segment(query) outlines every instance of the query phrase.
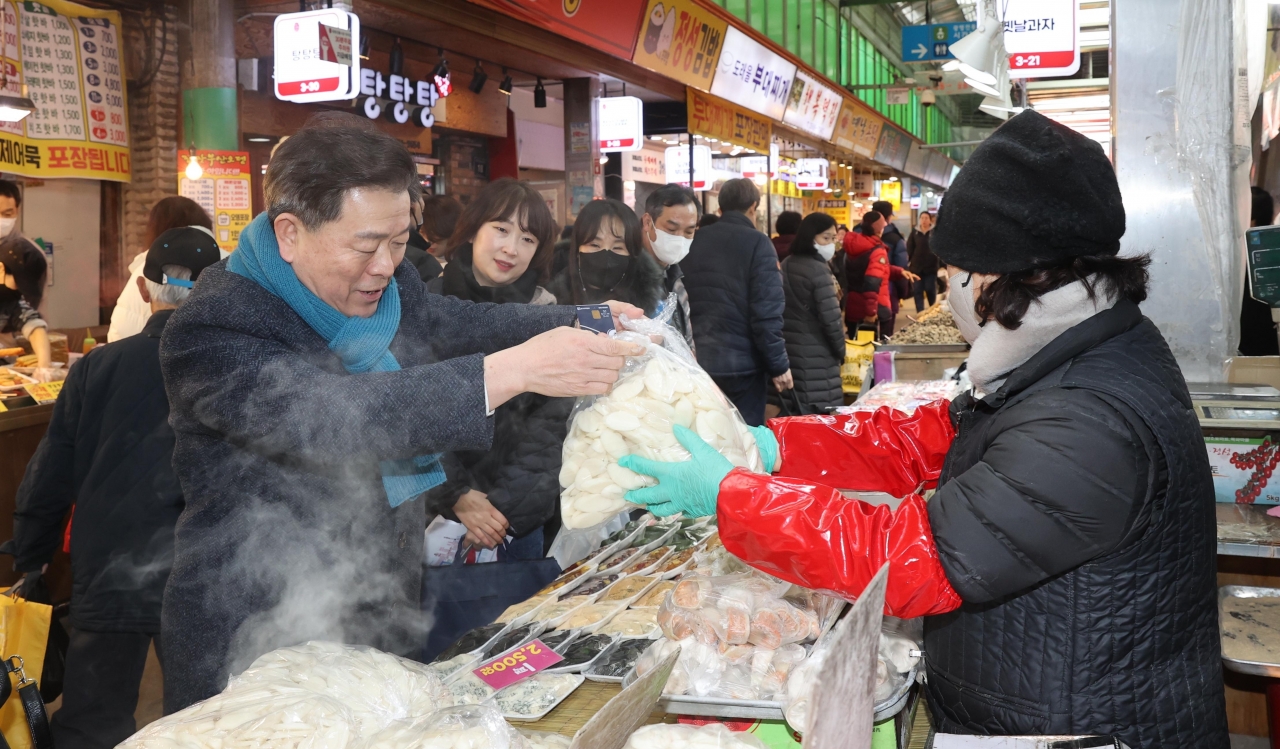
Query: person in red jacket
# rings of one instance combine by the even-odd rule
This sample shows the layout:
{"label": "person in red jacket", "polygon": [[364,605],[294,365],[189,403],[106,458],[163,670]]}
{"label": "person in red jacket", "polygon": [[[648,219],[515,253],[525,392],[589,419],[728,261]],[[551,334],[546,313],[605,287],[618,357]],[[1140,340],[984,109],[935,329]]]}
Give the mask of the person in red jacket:
{"label": "person in red jacket", "polygon": [[882,214],[873,210],[865,215],[857,231],[846,233],[844,240],[844,249],[848,257],[845,264],[846,318],[852,328],[861,323],[873,325],[879,323],[881,335],[887,336],[893,334],[893,318],[890,295],[890,282],[904,278],[913,282],[917,277],[905,269],[890,264],[888,249],[880,238],[886,223]]}

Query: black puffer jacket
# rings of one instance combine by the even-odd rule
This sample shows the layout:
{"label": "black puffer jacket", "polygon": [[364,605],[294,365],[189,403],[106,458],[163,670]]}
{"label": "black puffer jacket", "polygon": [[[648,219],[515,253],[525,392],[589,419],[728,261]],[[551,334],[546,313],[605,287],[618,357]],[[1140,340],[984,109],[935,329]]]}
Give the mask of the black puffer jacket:
{"label": "black puffer jacket", "polygon": [[840,369],[844,358],[845,338],[835,281],[826,263],[819,256],[793,254],[782,262],[783,289],[786,301],[783,332],[796,390],[803,404],[813,413],[844,405]]}
{"label": "black puffer jacket", "polygon": [[912,231],[907,241],[908,260],[908,270],[923,278],[935,276],[940,267],[940,261],[936,254],[932,252],[929,242],[929,234],[916,229]]}
{"label": "black puffer jacket", "polygon": [[763,372],[772,378],[781,375],[790,367],[782,331],[785,303],[775,249],[771,241],[743,213],[730,211],[714,224],[697,230],[688,256],[681,263],[690,302],[690,310],[699,364],[712,376],[748,376]]}
{"label": "black puffer jacket", "polygon": [[[490,449],[446,453],[441,459],[448,479],[426,494],[428,513],[442,514],[456,521],[452,508],[461,495],[472,489],[487,494],[489,502],[509,521],[512,535],[522,537],[539,528],[558,512],[559,484],[558,478],[568,418],[574,400],[569,398],[551,398],[534,393],[523,393],[497,408],[495,414],[493,443]],[[479,286],[472,271],[472,246],[468,244],[458,248],[444,271],[441,283],[428,284],[429,291],[477,302],[520,303],[554,303],[554,299],[537,285],[537,270],[531,270],[510,286],[498,288]]]}
{"label": "black puffer jacket", "polygon": [[925,620],[929,704],[939,732],[991,734],[1112,734],[1132,747],[1222,749],[1228,746],[1216,609],[1214,492],[1204,443],[1182,375],[1160,332],[1131,302],[1123,301],[1060,335],[1008,378],[1003,388],[980,401],[964,396],[952,404],[958,431],[937,494],[929,501],[929,518],[947,577],[966,603],[959,610]]}

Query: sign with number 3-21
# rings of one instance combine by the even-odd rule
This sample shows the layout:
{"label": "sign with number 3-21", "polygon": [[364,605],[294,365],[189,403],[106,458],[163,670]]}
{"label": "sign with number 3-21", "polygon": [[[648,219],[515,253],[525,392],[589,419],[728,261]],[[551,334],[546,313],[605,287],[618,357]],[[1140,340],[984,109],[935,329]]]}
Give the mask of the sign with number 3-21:
{"label": "sign with number 3-21", "polygon": [[1009,73],[1011,78],[1072,76],[1079,69],[1080,61],[1077,10],[1077,0],[1008,0],[1004,12],[1004,40],[1009,59]]}

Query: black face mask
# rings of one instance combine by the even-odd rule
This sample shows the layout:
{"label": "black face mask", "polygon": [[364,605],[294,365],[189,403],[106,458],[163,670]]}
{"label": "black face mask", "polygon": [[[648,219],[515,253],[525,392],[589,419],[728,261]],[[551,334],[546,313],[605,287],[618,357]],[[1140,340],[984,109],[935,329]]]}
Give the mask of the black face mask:
{"label": "black face mask", "polygon": [[605,250],[592,253],[579,253],[578,258],[579,272],[583,283],[588,287],[601,290],[612,290],[622,281],[630,265],[630,257]]}

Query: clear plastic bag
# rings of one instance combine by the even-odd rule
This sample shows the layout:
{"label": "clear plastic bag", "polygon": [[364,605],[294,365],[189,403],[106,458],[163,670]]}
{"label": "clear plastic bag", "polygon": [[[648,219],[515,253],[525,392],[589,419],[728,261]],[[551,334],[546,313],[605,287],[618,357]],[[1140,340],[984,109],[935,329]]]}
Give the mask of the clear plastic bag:
{"label": "clear plastic bag", "polygon": [[528,745],[529,749],[569,749],[572,743],[572,738],[561,734],[535,731],[523,731],[522,733]]}
{"label": "clear plastic bag", "polygon": [[396,723],[358,745],[360,749],[530,749],[526,739],[507,723],[498,709],[490,705],[469,705],[442,709],[416,720]]}
{"label": "clear plastic bag", "polygon": [[[882,632],[880,637],[874,698],[876,704],[881,705],[900,690],[919,659],[911,653],[919,647],[917,643],[900,635]],[[830,638],[818,643],[808,658],[802,661],[792,672],[786,684],[783,712],[788,723],[802,734],[808,731],[809,710],[814,686],[830,650]]]}
{"label": "clear plastic bag", "polygon": [[[626,331],[615,336],[645,347],[643,355],[629,358],[610,394],[581,398],[574,408],[569,433],[564,443],[561,475],[563,525],[570,529],[589,528],[603,523],[632,506],[622,498],[627,491],[652,484],[652,479],[618,466],[617,460],[628,453],[666,462],[687,460],[689,455],[672,434],[675,423],[692,429],[735,465],[754,471],[762,471],[754,437],[733,405],[699,366],[680,333],[669,326],[669,315],[655,319],[622,320]],[[679,305],[667,304],[665,309],[672,312]],[[650,336],[661,338],[656,344]]]}
{"label": "clear plastic bag", "polygon": [[698,726],[675,724],[659,724],[644,726],[633,733],[623,749],[766,749],[766,745],[759,739],[750,733],[730,731],[724,724],[712,723],[707,725]]}

